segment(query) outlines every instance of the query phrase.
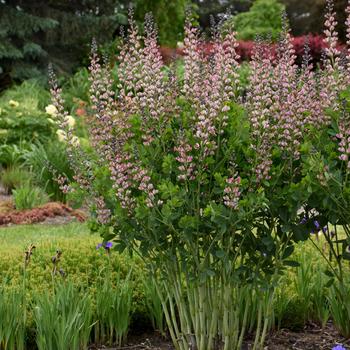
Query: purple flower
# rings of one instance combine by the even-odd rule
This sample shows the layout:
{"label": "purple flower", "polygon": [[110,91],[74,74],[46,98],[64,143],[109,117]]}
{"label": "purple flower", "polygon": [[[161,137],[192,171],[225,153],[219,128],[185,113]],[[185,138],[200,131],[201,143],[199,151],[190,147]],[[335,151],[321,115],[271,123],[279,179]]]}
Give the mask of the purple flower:
{"label": "purple flower", "polygon": [[320,225],[318,221],[316,220],[315,219],[314,224],[316,229],[319,230],[321,226]]}
{"label": "purple flower", "polygon": [[104,243],[99,243],[96,247],[96,249],[99,249],[103,247],[105,250],[109,251],[112,247],[113,246],[112,242],[102,242]]}
{"label": "purple flower", "polygon": [[338,345],[334,347],[333,346],[332,350],[346,350],[346,348],[341,345]]}
{"label": "purple flower", "polygon": [[324,226],[322,229],[322,231],[325,235],[328,231],[328,230],[327,226]]}

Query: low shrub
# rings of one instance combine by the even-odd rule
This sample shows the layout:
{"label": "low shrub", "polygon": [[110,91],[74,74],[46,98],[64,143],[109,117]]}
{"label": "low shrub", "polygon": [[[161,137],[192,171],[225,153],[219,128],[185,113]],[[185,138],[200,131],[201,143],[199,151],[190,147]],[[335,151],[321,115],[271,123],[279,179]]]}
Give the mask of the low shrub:
{"label": "low shrub", "polygon": [[14,87],[6,91],[0,98],[0,142],[4,144],[17,144],[25,142],[29,143],[35,141],[39,141],[44,142],[50,139],[54,133],[55,128],[47,116],[44,111],[45,101],[47,101],[47,91],[35,81],[26,81],[22,84]]}
{"label": "low shrub", "polygon": [[[295,51],[296,59],[296,64],[301,65],[302,63],[306,44],[308,45],[310,52],[310,58],[313,64],[316,65],[321,63],[323,55],[327,47],[323,36],[314,34],[305,35],[291,38],[291,42]],[[255,42],[252,40],[237,40],[238,45],[236,49],[240,62],[250,61],[254,53]],[[163,46],[160,51],[165,62],[170,63],[175,59],[179,59],[183,57],[184,53],[182,48],[173,49],[169,49]],[[199,45],[200,52],[204,54],[204,56],[210,56],[213,52],[213,42],[206,42]],[[270,48],[273,58],[276,54],[276,44],[271,44]],[[336,48],[340,51],[345,51],[346,50],[345,46],[338,43]]]}
{"label": "low shrub", "polygon": [[[45,225],[30,225],[16,226],[0,229],[0,239],[3,243],[0,248],[0,283],[6,283],[5,290],[14,289],[22,286],[23,282],[22,263],[23,252],[28,242],[33,242],[36,247],[26,271],[26,293],[28,301],[32,302],[37,294],[53,290],[53,282],[51,273],[53,269],[52,257],[54,257],[58,248],[62,253],[57,269],[63,269],[68,281],[79,289],[84,289],[92,296],[92,306],[95,310],[95,303],[94,299],[98,288],[105,283],[105,268],[108,263],[111,271],[109,278],[113,288],[117,288],[119,281],[122,285],[132,269],[128,280],[132,288],[131,314],[132,320],[136,319],[145,320],[149,319],[145,301],[143,283],[145,273],[142,261],[135,257],[131,258],[125,254],[121,255],[112,250],[109,256],[105,251],[96,249],[100,237],[88,234],[87,224],[71,223],[66,225],[57,226]],[[59,274],[55,280],[60,279]]]}

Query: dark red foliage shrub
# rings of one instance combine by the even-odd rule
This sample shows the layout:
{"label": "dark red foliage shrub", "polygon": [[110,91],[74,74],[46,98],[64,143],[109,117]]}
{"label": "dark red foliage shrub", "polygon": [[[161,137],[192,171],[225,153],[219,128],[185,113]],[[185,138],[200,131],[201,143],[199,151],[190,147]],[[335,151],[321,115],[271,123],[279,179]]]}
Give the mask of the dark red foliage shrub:
{"label": "dark red foliage shrub", "polygon": [[[320,35],[314,35],[310,34],[305,36],[295,37],[292,40],[297,58],[296,60],[298,64],[301,64],[303,57],[305,48],[305,44],[307,41],[310,49],[310,55],[312,58],[314,65],[318,64],[321,60],[323,51],[326,47],[326,43],[324,41],[324,37]],[[247,61],[251,60],[254,50],[255,45],[254,41],[242,41],[238,41],[239,45],[236,50],[240,57],[240,61]],[[163,59],[166,64],[174,60],[183,56],[183,49],[179,48],[175,49],[167,47],[161,47],[160,49]],[[201,45],[200,50],[205,56],[209,56],[213,50],[213,44],[210,42],[206,42]],[[341,51],[344,49],[344,45],[338,44],[338,50]],[[276,44],[272,44],[273,50],[275,46],[276,48]]]}
{"label": "dark red foliage shrub", "polygon": [[76,211],[64,204],[55,202],[51,202],[44,205],[40,207],[28,210],[20,211],[14,210],[0,215],[0,225],[17,224],[28,224],[42,222],[47,218],[51,218],[57,216],[74,216],[81,222],[85,221],[86,217],[80,211]]}
{"label": "dark red foliage shrub", "polygon": [[[311,35],[307,35],[298,37],[294,37],[292,41],[297,58],[297,64],[301,64],[304,53],[305,48],[305,44],[307,41],[310,51],[310,55],[312,58],[314,65],[320,62],[322,58],[322,55],[326,47],[326,43],[324,41],[324,37],[320,35],[315,35],[309,34]],[[340,52],[343,50],[344,46],[339,44],[337,48]]]}
{"label": "dark red foliage shrub", "polygon": [[237,48],[237,53],[239,54],[241,61],[245,61],[250,60],[253,54],[254,48],[254,42],[252,41],[238,41],[239,46]]}

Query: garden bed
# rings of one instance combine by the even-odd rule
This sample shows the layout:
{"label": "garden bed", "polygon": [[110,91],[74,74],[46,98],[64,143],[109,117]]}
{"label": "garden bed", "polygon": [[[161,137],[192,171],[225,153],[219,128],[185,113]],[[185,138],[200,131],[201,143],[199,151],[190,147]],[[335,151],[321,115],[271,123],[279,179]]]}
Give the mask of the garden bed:
{"label": "garden bed", "polygon": [[272,333],[271,335],[267,337],[266,345],[266,349],[273,350],[291,349],[296,350],[328,350],[339,344],[346,346],[345,344],[350,345],[349,340],[346,341],[338,332],[331,323],[328,323],[324,329],[322,329],[318,326],[314,324],[307,324],[302,331],[293,331],[285,329]]}
{"label": "garden bed", "polygon": [[[299,331],[295,331],[284,329],[271,333],[267,338],[265,345],[265,350],[329,350],[340,343],[345,347],[350,349],[350,341],[343,338],[339,334],[330,321],[323,330],[315,324],[309,324]],[[173,350],[174,348],[171,343],[155,333],[147,334],[145,334],[134,336],[130,336],[129,340],[125,346],[118,348],[98,346],[90,346],[88,350],[133,350]],[[242,350],[247,350],[251,349],[252,344],[248,341],[243,346]]]}
{"label": "garden bed", "polygon": [[19,224],[46,223],[44,224],[62,224],[77,220],[81,222],[85,221],[86,217],[82,211],[73,209],[66,205],[58,202],[51,202],[36,208],[19,211],[15,209],[11,200],[8,199],[4,201],[0,201],[0,226],[6,225]]}

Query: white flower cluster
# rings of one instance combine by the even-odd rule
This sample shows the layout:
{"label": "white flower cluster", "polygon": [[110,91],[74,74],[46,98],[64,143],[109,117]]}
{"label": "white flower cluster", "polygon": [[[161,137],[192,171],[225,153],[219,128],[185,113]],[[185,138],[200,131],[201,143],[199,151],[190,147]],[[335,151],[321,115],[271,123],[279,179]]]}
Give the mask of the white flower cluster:
{"label": "white flower cluster", "polygon": [[[45,107],[45,109],[46,113],[53,118],[57,117],[58,112],[57,108],[52,104],[51,104]],[[58,138],[60,142],[66,142],[67,140],[67,135],[65,131],[61,129],[58,129],[56,133]],[[74,127],[76,123],[75,118],[70,115],[65,116],[67,124],[70,128],[74,128]],[[71,140],[72,144],[76,146],[80,144],[79,139],[77,136],[73,136]],[[53,119],[49,118],[48,120],[52,123],[56,123]]]}

